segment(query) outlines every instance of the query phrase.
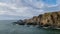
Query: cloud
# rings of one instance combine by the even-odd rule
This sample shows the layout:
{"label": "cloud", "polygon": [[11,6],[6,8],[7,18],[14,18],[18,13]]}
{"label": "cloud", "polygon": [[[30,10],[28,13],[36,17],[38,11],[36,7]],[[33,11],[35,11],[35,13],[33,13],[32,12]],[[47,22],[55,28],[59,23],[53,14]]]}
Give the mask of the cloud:
{"label": "cloud", "polygon": [[3,19],[7,18],[8,20],[11,19],[9,20],[14,19],[21,19],[30,18],[34,16],[36,16],[40,14],[47,13],[45,12],[49,12],[52,11],[50,12],[55,11],[60,9],[60,8],[59,8],[60,6],[57,1],[57,4],[48,4],[44,2],[41,0],[0,0],[0,18]]}
{"label": "cloud", "polygon": [[0,11],[0,15],[5,13],[5,11]]}
{"label": "cloud", "polygon": [[44,3],[40,0],[41,1],[35,0],[23,0],[23,4],[26,6],[31,7],[34,9],[39,9],[43,7],[44,5]]}
{"label": "cloud", "polygon": [[4,3],[0,2],[0,6],[5,6],[12,9],[17,9],[17,7],[13,6],[16,4],[12,4]]}
{"label": "cloud", "polygon": [[[12,15],[10,16],[12,17],[9,17],[7,16],[7,19],[14,18],[12,16],[13,16],[17,17],[20,16],[21,20],[22,18],[21,17],[26,18],[27,16],[27,18],[33,15],[31,13],[29,10],[30,10],[30,7],[22,7],[24,6],[20,7],[15,7],[13,10],[12,5],[13,4],[1,3],[0,4],[1,4],[0,7],[1,7],[0,10],[0,15],[5,15],[4,18],[3,16],[1,17],[0,18],[2,18],[3,17],[3,19],[6,18],[6,15]],[[14,7],[14,6],[13,5],[13,7]],[[15,10],[15,8],[16,8],[16,9]],[[15,19],[16,19],[16,18],[15,17]]]}

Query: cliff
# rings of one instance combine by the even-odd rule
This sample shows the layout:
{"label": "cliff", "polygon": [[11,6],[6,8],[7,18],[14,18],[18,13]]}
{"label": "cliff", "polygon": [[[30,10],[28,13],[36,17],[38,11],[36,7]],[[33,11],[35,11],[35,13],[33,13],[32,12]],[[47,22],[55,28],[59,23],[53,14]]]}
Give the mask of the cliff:
{"label": "cliff", "polygon": [[46,27],[56,27],[60,28],[60,11],[56,12],[51,12],[38,15],[40,16],[35,16],[29,19],[24,19],[23,22],[28,25],[38,25]]}

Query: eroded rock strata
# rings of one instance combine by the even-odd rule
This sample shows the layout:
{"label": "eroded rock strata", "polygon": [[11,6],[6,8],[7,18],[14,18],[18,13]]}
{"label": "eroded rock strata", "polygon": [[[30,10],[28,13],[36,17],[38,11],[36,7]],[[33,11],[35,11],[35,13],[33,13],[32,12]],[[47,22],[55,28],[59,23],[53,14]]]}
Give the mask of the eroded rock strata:
{"label": "eroded rock strata", "polygon": [[[56,28],[54,27],[60,28],[60,11],[56,12],[51,12],[38,15],[40,16],[35,16],[29,19],[26,19],[22,20],[22,23],[29,25],[39,25],[45,27],[52,27]],[[21,24],[21,23],[20,22],[20,24]]]}

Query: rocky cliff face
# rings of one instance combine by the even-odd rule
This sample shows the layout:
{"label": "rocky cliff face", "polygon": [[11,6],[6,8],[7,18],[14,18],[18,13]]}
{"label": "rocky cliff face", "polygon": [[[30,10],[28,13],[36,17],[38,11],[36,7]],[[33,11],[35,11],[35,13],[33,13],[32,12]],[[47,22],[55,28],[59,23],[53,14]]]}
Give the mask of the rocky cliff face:
{"label": "rocky cliff face", "polygon": [[27,24],[32,25],[30,24],[34,25],[38,25],[48,27],[59,27],[60,29],[60,11],[58,12],[53,12],[41,14],[38,16],[33,16],[35,17],[28,19],[26,19],[22,20],[26,23],[25,24],[29,25]]}
{"label": "rocky cliff face", "polygon": [[47,13],[43,14],[40,20],[40,24],[42,24],[44,26],[50,27],[48,26],[55,27],[60,27],[60,12],[53,12],[51,13]]}

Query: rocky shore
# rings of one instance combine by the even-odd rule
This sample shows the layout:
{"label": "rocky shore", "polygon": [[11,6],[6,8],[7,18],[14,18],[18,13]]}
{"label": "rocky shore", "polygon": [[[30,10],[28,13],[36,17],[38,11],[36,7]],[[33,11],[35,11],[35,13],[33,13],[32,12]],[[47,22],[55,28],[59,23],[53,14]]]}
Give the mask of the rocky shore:
{"label": "rocky shore", "polygon": [[56,12],[52,12],[41,14],[37,16],[35,16],[29,19],[19,20],[17,22],[13,22],[14,24],[25,25],[25,24],[28,25],[39,25],[41,27],[46,27],[50,28],[57,29],[59,28],[60,30],[60,11]]}

